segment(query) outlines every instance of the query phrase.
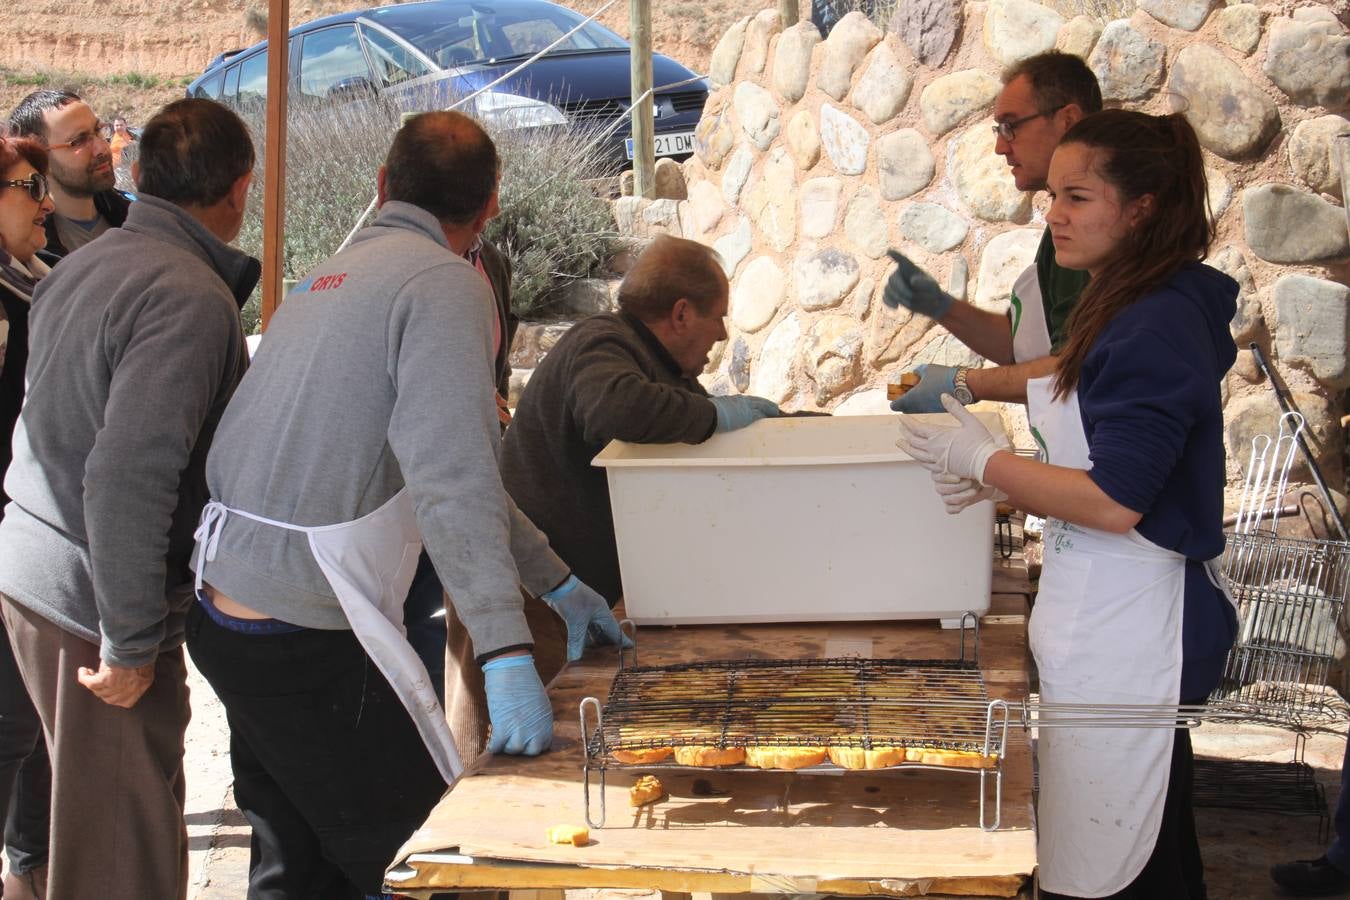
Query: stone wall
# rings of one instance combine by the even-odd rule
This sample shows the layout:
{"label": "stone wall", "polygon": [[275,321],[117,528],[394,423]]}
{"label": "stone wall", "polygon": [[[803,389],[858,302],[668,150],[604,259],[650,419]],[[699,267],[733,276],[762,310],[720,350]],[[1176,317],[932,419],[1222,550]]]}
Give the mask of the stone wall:
{"label": "stone wall", "polygon": [[[1102,23],[1082,15],[1072,19],[1031,0],[901,0],[887,29],[850,13],[823,42],[809,22],[781,31],[773,8],[745,17],[725,34],[711,57],[713,91],[696,134],[696,155],[684,165],[687,199],[619,200],[616,213],[625,230],[641,235],[670,231],[718,248],[733,280],[728,342],[715,351],[706,380],[715,393],[751,392],[797,408],[882,412],[885,383],[922,362],[979,365],[975,356],[927,319],[883,307],[880,292],[891,266],[884,252],[891,245],[917,260],[955,295],[990,309],[1004,309],[1012,280],[1031,261],[1042,229],[1045,199],[1017,192],[1003,159],[993,153],[990,112],[1003,66],[1054,47],[1083,56],[1098,75],[1108,103],[1159,113],[1182,108],[1203,141],[1218,236],[1209,262],[1236,278],[1243,289],[1232,330],[1243,352],[1224,386],[1232,483],[1238,484],[1252,433],[1274,430],[1279,409],[1246,344],[1262,345],[1309,421],[1314,446],[1332,485],[1343,486],[1343,392],[1350,383],[1350,240],[1338,173],[1328,151],[1334,135],[1350,126],[1350,39],[1346,4],[1229,3],[1200,0],[1140,0],[1130,18]],[[1025,446],[1024,422],[1008,422]]]}

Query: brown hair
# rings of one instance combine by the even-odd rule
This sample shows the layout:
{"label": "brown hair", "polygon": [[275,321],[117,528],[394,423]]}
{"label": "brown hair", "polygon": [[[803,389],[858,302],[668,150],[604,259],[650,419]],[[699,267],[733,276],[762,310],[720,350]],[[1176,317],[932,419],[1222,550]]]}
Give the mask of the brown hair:
{"label": "brown hair", "polygon": [[6,171],[22,160],[28,162],[35,170],[45,176],[49,166],[49,153],[45,146],[36,139],[25,137],[5,137],[0,130],[0,174]]}
{"label": "brown hair", "polygon": [[431,111],[409,117],[396,134],[385,161],[387,200],[406,202],[428,211],[443,225],[460,226],[473,222],[484,210],[497,187],[499,160],[494,142],[480,125],[468,116],[452,111]]}
{"label": "brown hair", "polygon": [[1085,116],[1101,111],[1103,103],[1099,84],[1095,75],[1082,59],[1072,54],[1053,51],[1029,57],[1007,68],[1002,74],[1002,82],[1006,85],[1020,77],[1026,77],[1031,86],[1038,112],[1048,115],[1069,104],[1076,104]]}
{"label": "brown hair", "polygon": [[1205,257],[1214,234],[1208,208],[1207,187],[1200,146],[1194,130],[1182,114],[1155,116],[1128,110],[1109,110],[1083,118],[1068,131],[1059,145],[1078,144],[1101,152],[1094,154],[1093,169],[1118,192],[1122,205],[1151,193],[1154,199],[1153,211],[1124,237],[1081,294],[1068,322],[1068,338],[1058,358],[1054,397],[1062,398],[1077,386],[1085,358],[1102,330],[1119,312],[1162,285],[1185,264]]}
{"label": "brown hair", "polygon": [[708,314],[715,303],[727,294],[728,281],[717,253],[711,248],[695,241],[664,235],[655,239],[640,255],[621,283],[618,298],[619,307],[645,322],[659,321],[667,315],[679,299],[687,299],[700,314]]}

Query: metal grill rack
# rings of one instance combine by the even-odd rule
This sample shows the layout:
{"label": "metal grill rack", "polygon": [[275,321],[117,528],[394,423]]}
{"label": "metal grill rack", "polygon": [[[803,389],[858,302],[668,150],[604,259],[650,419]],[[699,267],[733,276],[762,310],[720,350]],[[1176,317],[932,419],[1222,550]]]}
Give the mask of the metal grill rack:
{"label": "metal grill rack", "polygon": [[[582,700],[580,713],[585,752],[584,791],[587,823],[599,829],[605,822],[604,778],[608,769],[708,771],[664,761],[630,766],[615,760],[614,751],[675,747],[788,747],[913,748],[917,751],[958,751],[974,768],[948,766],[908,761],[883,769],[851,770],[824,763],[791,771],[802,774],[880,773],[928,768],[980,776],[980,827],[990,831],[1000,827],[1003,752],[1008,740],[1009,706],[1003,700],[989,700],[978,666],[977,648],[967,660],[964,626],[960,658],[955,660],[885,660],[850,658],[795,660],[746,659],[645,667],[621,665],[603,709],[595,697]],[[592,769],[599,775],[600,809],[598,820],[592,817],[590,782]],[[718,771],[764,771],[743,765],[719,767]],[[992,779],[994,799],[991,819],[986,800]],[[962,620],[974,622],[978,644],[977,618],[968,613]]]}
{"label": "metal grill rack", "polygon": [[1231,809],[1317,819],[1319,843],[1326,843],[1329,826],[1325,790],[1317,780],[1313,768],[1303,759],[1307,736],[1299,733],[1296,740],[1293,762],[1284,763],[1267,761],[1227,760],[1195,758],[1193,797],[1196,807]]}

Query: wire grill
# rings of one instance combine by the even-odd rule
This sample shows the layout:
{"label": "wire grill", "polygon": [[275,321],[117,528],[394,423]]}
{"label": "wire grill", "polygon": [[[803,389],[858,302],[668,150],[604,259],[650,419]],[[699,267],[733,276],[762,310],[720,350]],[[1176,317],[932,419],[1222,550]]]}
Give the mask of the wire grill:
{"label": "wire grill", "polygon": [[1229,534],[1222,566],[1238,605],[1239,633],[1214,699],[1231,709],[1246,712],[1254,719],[1292,725],[1339,715],[1325,689],[1329,668],[1340,644],[1339,627],[1350,585],[1350,544],[1338,541],[1286,538],[1263,530]]}
{"label": "wire grill", "polygon": [[616,750],[685,746],[746,747],[778,746],[928,747],[995,755],[1001,752],[1001,734],[988,728],[989,701],[980,672],[973,664],[947,660],[885,660],[844,658],[800,660],[738,660],[623,669],[617,674],[599,724],[589,736],[589,754],[600,759]]}

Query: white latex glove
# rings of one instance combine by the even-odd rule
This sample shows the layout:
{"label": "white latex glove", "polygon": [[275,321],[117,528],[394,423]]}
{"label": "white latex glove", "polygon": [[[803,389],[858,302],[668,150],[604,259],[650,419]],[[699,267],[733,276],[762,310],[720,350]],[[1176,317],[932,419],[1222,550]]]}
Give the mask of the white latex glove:
{"label": "white latex glove", "polygon": [[899,419],[899,425],[902,437],[896,444],[931,472],[938,474],[949,474],[982,482],[985,468],[990,457],[1000,449],[994,438],[978,419],[950,395],[944,394],[941,399],[945,409],[957,419],[956,427],[932,423],[921,423],[906,417]]}
{"label": "white latex glove", "polygon": [[943,473],[931,473],[936,490],[943,502],[949,515],[956,515],[972,505],[985,500],[1002,501],[1007,499],[1007,495],[993,487],[985,485],[971,479]]}

